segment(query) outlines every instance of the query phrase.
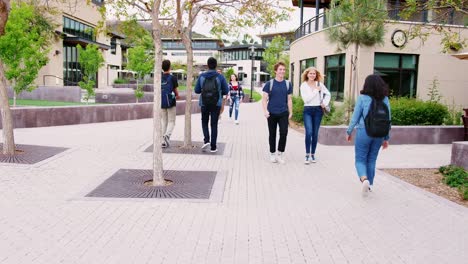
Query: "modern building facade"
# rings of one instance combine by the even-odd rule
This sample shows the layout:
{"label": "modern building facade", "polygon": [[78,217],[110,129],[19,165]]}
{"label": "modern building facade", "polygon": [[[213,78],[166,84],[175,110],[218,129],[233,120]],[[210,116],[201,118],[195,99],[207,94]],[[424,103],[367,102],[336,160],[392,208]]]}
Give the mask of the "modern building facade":
{"label": "modern building facade", "polygon": [[[106,59],[106,52],[111,48],[106,35],[102,33],[96,34],[96,29],[102,17],[98,9],[104,4],[102,0],[93,0],[88,4],[84,1],[76,1],[71,4],[53,1],[49,3],[59,11],[54,17],[54,22],[59,25],[55,32],[59,37],[52,45],[48,64],[42,68],[36,81],[37,85],[52,86],[76,86],[81,79],[81,70],[78,61],[78,45],[85,46],[92,44],[96,44],[100,49]],[[102,87],[106,86],[106,67],[102,67],[97,74],[97,87]]]}
{"label": "modern building facade", "polygon": [[262,64],[263,54],[265,49],[262,45],[254,44],[249,44],[245,45],[237,45],[225,47],[219,50],[220,54],[220,60],[219,64],[231,65],[238,77],[240,82],[245,85],[251,86],[252,82],[252,74],[254,83],[257,86],[269,79],[269,74],[265,72],[266,68],[264,64]]}
{"label": "modern building facade", "polygon": [[[375,73],[380,74],[389,85],[391,96],[405,96],[428,99],[428,91],[434,80],[438,80],[439,86],[438,88],[443,97],[442,101],[448,104],[454,103],[459,106],[468,106],[468,63],[453,56],[449,53],[441,53],[441,36],[437,34],[431,34],[424,43],[416,39],[410,40],[405,32],[416,23],[423,23],[431,19],[431,12],[423,12],[415,14],[411,19],[405,21],[400,18],[399,11],[403,1],[388,1],[389,19],[386,24],[385,40],[383,45],[371,47],[360,47],[357,64],[358,74],[358,88],[362,86],[367,75]],[[305,12],[316,11],[316,16],[309,20],[302,23],[295,33],[295,38],[290,47],[290,73],[294,86],[294,93],[298,96],[301,74],[307,67],[314,66],[326,76],[325,83],[332,93],[334,100],[342,101],[350,95],[351,57],[354,51],[353,47],[337,53],[336,44],[329,43],[326,34],[326,14],[323,10],[329,8],[330,1],[324,0],[298,1],[292,1],[298,5],[301,1],[304,7],[311,7],[315,9],[304,9]],[[468,29],[463,26],[463,16],[453,11],[453,16],[449,25],[439,25],[460,33],[462,38],[468,38]]]}

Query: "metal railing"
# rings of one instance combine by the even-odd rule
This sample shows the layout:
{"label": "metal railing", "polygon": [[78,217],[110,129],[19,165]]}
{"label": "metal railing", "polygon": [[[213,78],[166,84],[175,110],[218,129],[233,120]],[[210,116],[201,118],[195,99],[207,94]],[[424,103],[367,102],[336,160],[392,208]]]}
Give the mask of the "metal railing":
{"label": "metal railing", "polygon": [[[403,19],[400,15],[402,8],[400,5],[389,6],[388,11],[388,20],[403,21],[425,23],[430,23],[448,25],[459,25],[463,26],[465,22],[465,17],[463,13],[450,9],[444,11],[449,14],[444,17],[441,17],[434,14],[430,15],[429,16],[428,11],[419,11],[414,13],[411,17],[407,19]],[[302,37],[326,28],[329,27],[327,20],[326,12],[313,17],[301,25],[295,32],[295,39],[298,39]]]}
{"label": "metal railing", "polygon": [[326,19],[325,13],[322,13],[317,16],[311,18],[301,25],[295,32],[295,39],[297,39],[303,36],[310,34],[328,27],[327,23],[325,17]]}

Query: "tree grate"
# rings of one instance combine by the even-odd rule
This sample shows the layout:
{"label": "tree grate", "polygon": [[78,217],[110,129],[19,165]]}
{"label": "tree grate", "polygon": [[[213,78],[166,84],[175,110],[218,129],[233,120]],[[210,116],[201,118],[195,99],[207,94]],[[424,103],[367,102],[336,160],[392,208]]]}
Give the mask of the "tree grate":
{"label": "tree grate", "polygon": [[[163,153],[178,154],[188,154],[211,155],[223,155],[225,148],[226,143],[217,143],[217,147],[218,151],[214,153],[210,152],[210,146],[209,146],[204,150],[201,149],[203,142],[192,142],[193,147],[188,149],[187,148],[183,148],[183,141],[171,141],[170,147],[166,148],[162,148]],[[147,152],[153,152],[153,145],[151,145],[144,151]]]}
{"label": "tree grate", "polygon": [[3,145],[4,144],[0,143],[0,163],[4,163],[27,164],[34,164],[47,159],[56,155],[68,149],[67,148],[57,147],[42,146],[32,145],[15,145],[18,153],[12,156],[2,154],[1,150],[3,149]]}
{"label": "tree grate", "polygon": [[121,198],[157,198],[164,199],[168,198],[177,199],[209,199],[217,171],[186,171],[164,170],[163,174],[165,179],[173,181],[173,184],[166,186],[148,186],[143,183],[153,179],[153,170],[120,169],[95,189],[85,196],[88,197]]}

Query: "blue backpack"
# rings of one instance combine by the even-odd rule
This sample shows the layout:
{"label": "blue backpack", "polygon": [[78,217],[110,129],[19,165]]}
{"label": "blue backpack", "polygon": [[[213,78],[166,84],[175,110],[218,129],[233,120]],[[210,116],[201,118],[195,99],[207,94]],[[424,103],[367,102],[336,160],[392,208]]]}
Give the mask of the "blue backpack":
{"label": "blue backpack", "polygon": [[175,95],[173,92],[173,88],[174,88],[171,74],[162,74],[161,83],[161,108],[170,108],[176,105],[176,102]]}

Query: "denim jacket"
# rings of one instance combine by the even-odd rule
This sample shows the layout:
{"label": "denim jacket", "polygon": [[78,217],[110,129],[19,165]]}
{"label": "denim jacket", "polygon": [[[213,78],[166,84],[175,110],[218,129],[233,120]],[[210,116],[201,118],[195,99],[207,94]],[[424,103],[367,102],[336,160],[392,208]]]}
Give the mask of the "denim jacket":
{"label": "denim jacket", "polygon": [[[359,128],[365,128],[364,120],[367,115],[368,112],[373,98],[367,95],[360,95],[357,100],[354,110],[347,132],[348,135],[351,135],[352,131],[353,131],[354,127]],[[388,97],[384,97],[383,102],[388,106],[390,115],[390,120],[391,118],[391,110]],[[390,134],[385,137],[384,136],[384,140],[389,140],[390,136]]]}

